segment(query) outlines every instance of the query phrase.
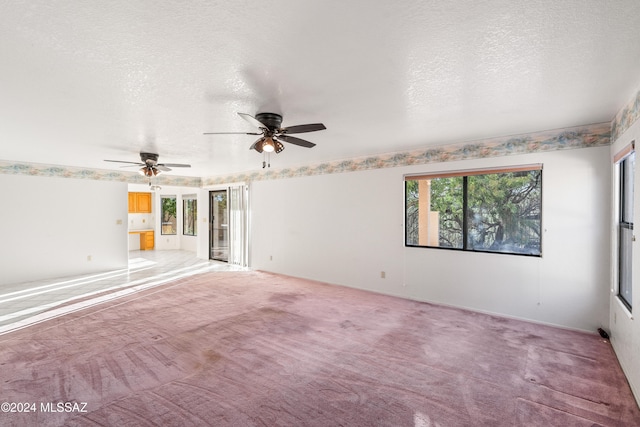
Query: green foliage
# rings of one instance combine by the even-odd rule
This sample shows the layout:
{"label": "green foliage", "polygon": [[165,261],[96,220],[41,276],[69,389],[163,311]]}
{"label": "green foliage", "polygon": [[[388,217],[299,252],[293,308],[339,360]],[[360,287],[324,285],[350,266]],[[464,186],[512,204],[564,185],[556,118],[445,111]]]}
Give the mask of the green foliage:
{"label": "green foliage", "polygon": [[183,234],[193,236],[197,235],[197,199],[183,199]]}
{"label": "green foliage", "polygon": [[162,234],[176,234],[176,218],[177,214],[176,207],[176,196],[165,196],[161,198],[161,212],[162,230]]}
{"label": "green foliage", "polygon": [[[439,243],[440,247],[464,248],[491,251],[540,254],[541,220],[541,170],[531,171],[487,174],[464,177],[437,178],[431,179],[431,210],[439,213]],[[406,244],[418,245],[418,231],[419,181],[406,181]],[[467,183],[466,246],[464,240],[464,225],[465,221],[464,204],[464,182],[465,178]]]}
{"label": "green foliage", "polygon": [[463,248],[463,177],[452,177],[450,178],[440,178],[431,180],[431,210],[439,213],[439,242],[442,247]]}
{"label": "green foliage", "polygon": [[161,197],[162,217],[163,221],[169,221],[171,217],[176,218],[176,197]]}
{"label": "green foliage", "polygon": [[527,171],[496,174],[477,175],[468,177],[468,207],[469,213],[468,244],[471,249],[494,250],[523,253],[540,253],[541,185],[541,171]]}

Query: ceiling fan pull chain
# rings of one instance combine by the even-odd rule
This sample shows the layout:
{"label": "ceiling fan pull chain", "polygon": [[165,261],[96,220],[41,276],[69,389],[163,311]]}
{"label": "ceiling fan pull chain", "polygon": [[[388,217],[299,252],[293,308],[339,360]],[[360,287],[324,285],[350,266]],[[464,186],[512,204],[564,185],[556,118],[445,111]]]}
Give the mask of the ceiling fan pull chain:
{"label": "ceiling fan pull chain", "polygon": [[263,163],[262,167],[263,169],[267,167],[270,168],[270,153],[268,152],[263,152]]}

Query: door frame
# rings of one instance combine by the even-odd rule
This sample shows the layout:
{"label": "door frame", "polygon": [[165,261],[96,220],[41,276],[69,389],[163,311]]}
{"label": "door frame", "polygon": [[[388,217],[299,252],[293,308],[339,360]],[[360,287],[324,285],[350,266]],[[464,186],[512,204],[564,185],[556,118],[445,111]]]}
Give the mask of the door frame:
{"label": "door frame", "polygon": [[[249,185],[242,183],[238,183],[217,187],[212,187],[208,189],[208,202],[209,206],[208,211],[208,259],[218,260],[243,267],[249,267],[250,227]],[[228,241],[227,260],[222,260],[212,257],[214,223],[213,212],[213,193],[225,192],[227,200],[227,237]],[[239,190],[239,193],[234,194],[239,198],[237,206],[232,199],[232,193]],[[239,237],[241,241],[235,241]]]}
{"label": "door frame", "polygon": [[[217,189],[209,191],[209,239],[208,250],[209,254],[208,259],[217,261],[228,262],[229,250],[229,190],[228,189]],[[214,226],[216,215],[214,211],[214,197],[219,193],[224,193],[227,205],[225,211],[227,230],[227,240],[228,244],[226,257],[214,257],[214,234],[217,230]]]}

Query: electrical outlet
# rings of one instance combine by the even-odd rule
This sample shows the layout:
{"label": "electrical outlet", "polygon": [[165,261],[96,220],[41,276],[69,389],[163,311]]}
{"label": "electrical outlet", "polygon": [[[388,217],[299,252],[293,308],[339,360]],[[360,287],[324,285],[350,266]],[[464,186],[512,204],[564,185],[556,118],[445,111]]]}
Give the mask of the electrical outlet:
{"label": "electrical outlet", "polygon": [[385,271],[381,271],[380,276],[380,277],[384,279],[385,277],[386,279],[386,275]]}

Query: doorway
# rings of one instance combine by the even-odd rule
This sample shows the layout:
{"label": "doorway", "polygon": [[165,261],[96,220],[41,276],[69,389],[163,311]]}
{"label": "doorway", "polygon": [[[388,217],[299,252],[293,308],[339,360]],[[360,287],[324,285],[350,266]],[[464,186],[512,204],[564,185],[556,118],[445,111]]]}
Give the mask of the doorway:
{"label": "doorway", "polygon": [[244,185],[236,185],[223,190],[210,191],[209,215],[210,227],[210,259],[222,261],[242,267],[248,267],[248,211],[248,187]]}
{"label": "doorway", "polygon": [[229,250],[229,230],[228,199],[227,190],[220,190],[218,191],[210,191],[210,245],[210,259],[228,262]]}

